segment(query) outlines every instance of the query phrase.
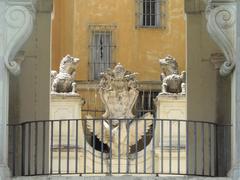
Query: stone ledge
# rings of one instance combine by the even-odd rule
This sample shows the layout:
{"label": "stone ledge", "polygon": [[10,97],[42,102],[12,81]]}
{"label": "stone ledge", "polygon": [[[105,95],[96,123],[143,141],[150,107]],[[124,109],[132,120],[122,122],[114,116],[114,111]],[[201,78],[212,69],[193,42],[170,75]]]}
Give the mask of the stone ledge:
{"label": "stone ledge", "polygon": [[125,175],[127,176],[87,176],[83,177],[75,176],[46,176],[22,177],[17,177],[12,179],[15,180],[231,180],[231,178],[223,177],[224,178],[212,177],[208,177],[190,176],[161,176],[157,177],[153,176],[130,176]]}

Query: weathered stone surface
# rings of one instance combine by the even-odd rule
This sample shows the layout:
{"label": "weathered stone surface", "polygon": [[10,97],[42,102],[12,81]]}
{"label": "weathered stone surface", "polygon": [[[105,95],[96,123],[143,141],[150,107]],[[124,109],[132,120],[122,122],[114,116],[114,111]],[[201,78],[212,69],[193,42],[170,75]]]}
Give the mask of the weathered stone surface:
{"label": "weathered stone surface", "polygon": [[13,178],[13,180],[114,180],[112,179],[117,180],[229,180],[232,178],[220,178],[214,177],[216,178],[204,177],[185,176],[162,176],[158,177],[152,176],[136,176],[126,175],[124,176],[118,176],[120,177],[112,176],[107,176],[83,177],[75,176],[77,177],[73,177],[55,176],[50,176],[32,177],[23,177]]}
{"label": "weathered stone surface", "polygon": [[16,55],[22,46],[28,39],[32,32],[34,19],[35,19],[35,6],[36,0],[21,0],[15,1],[1,0],[0,3],[0,180],[10,180],[10,174],[8,166],[8,130],[7,126],[8,122],[9,104],[9,72],[16,75],[20,74],[21,64],[22,61],[17,61],[14,59]]}
{"label": "weathered stone surface", "polygon": [[169,119],[182,120],[186,120],[187,118],[187,98],[186,96],[178,95],[168,95],[162,96],[160,93],[155,100],[155,103],[157,111],[157,118],[160,119]]}
{"label": "weathered stone surface", "polygon": [[113,70],[106,70],[108,71],[102,73],[101,76],[101,80],[99,86],[99,91],[100,97],[105,107],[106,111],[103,116],[105,118],[115,119],[122,118],[133,118],[134,116],[132,113],[132,109],[134,105],[135,104],[139,93],[137,89],[136,73],[132,73],[128,71],[120,64],[117,64]]}
{"label": "weathered stone surface", "polygon": [[225,61],[225,57],[223,53],[217,52],[216,53],[212,53],[210,59],[211,63],[213,64],[215,69],[219,70],[221,66],[224,62]]}
{"label": "weathered stone surface", "polygon": [[224,62],[220,68],[220,73],[222,76],[226,76],[230,74],[233,70],[235,66],[236,62],[235,58],[236,46],[236,1],[234,0],[225,1],[219,0],[208,0],[206,11],[207,27],[208,32],[213,40],[215,41],[220,48],[224,54],[226,58],[226,61]]}
{"label": "weathered stone surface", "polygon": [[[144,133],[144,123],[146,126],[145,132],[147,132],[152,124],[153,115],[149,113],[144,114],[141,118],[133,121],[134,116],[132,113],[133,106],[135,105],[139,92],[137,89],[136,77],[136,73],[132,73],[128,71],[120,64],[117,64],[113,70],[110,69],[105,72],[101,74],[101,79],[100,83],[99,88],[100,97],[105,107],[106,111],[103,115],[103,119],[105,119],[103,125],[104,133],[102,138],[102,121],[95,121],[95,128],[91,120],[87,121],[87,126],[90,131],[94,133],[99,139],[105,141],[103,142],[109,145],[112,139],[112,148],[111,150],[113,155],[118,156],[118,149],[119,143],[121,148],[121,154],[126,155],[130,149],[127,151],[127,145],[130,146],[136,144],[136,139],[139,140],[141,139]],[[136,125],[135,121],[138,121],[138,135],[136,138]],[[94,119],[89,114],[86,119]],[[120,133],[121,134],[120,143],[118,138]],[[146,120],[146,125],[145,122],[145,118]]]}
{"label": "weathered stone surface", "polygon": [[52,94],[55,93],[76,93],[76,83],[73,81],[75,81],[76,69],[80,60],[69,55],[66,55],[61,61],[58,75],[56,71],[51,71],[51,76],[52,90]]}
{"label": "weathered stone surface", "polygon": [[162,92],[161,94],[177,93],[186,94],[186,72],[184,71],[180,74],[179,75],[178,65],[175,59],[171,56],[167,56],[166,58],[162,59],[159,60],[160,65],[162,70],[161,76],[160,76],[162,83]]}

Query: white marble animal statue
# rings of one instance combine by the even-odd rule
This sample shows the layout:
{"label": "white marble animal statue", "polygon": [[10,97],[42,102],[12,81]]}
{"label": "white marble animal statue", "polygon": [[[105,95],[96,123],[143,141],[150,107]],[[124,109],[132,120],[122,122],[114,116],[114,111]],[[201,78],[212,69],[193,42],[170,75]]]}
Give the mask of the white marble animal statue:
{"label": "white marble animal statue", "polygon": [[76,93],[76,83],[74,82],[75,80],[76,69],[80,61],[79,58],[76,58],[69,55],[66,55],[61,61],[59,69],[59,73],[58,73],[55,71],[51,71],[51,89],[52,93]]}
{"label": "white marble animal statue", "polygon": [[173,57],[169,56],[165,57],[167,58],[161,59],[159,61],[162,71],[160,78],[162,82],[162,90],[161,94],[165,94],[176,93],[176,94],[180,93],[184,95],[186,92],[186,72],[184,71],[180,74],[179,75],[178,65],[176,61]]}

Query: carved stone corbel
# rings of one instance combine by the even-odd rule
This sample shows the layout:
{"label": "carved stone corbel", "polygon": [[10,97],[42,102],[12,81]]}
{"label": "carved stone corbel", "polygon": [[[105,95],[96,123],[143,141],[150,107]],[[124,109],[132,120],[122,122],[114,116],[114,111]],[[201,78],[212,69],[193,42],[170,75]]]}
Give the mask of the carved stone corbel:
{"label": "carved stone corbel", "polygon": [[20,63],[14,60],[14,58],[19,50],[29,37],[31,35],[33,28],[33,22],[35,18],[35,10],[36,0],[21,1],[17,0],[2,0],[5,1],[4,18],[5,29],[4,34],[5,32],[5,38],[3,43],[5,44],[4,49],[5,49],[4,56],[3,54],[5,64],[8,70],[12,73],[16,75],[20,73]]}
{"label": "carved stone corbel", "polygon": [[235,66],[235,62],[236,40],[236,4],[235,0],[224,1],[220,0],[209,0],[207,4],[206,13],[207,24],[207,28],[208,32],[212,38],[217,44],[223,52],[226,59],[226,60],[221,66],[219,72],[220,70],[220,75],[225,76],[229,75],[233,70]]}

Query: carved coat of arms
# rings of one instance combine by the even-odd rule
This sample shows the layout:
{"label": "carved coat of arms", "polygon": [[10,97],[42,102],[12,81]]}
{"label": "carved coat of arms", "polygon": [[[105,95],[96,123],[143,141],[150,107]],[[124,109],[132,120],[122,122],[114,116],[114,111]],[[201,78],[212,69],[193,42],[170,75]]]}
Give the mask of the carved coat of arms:
{"label": "carved coat of arms", "polygon": [[[105,72],[101,73],[101,79],[99,87],[99,93],[102,101],[105,107],[106,112],[103,115],[104,120],[102,132],[102,122],[96,121],[95,123],[95,127],[93,127],[93,123],[91,121],[87,121],[87,126],[90,131],[95,133],[99,140],[109,145],[111,142],[111,148],[112,154],[117,156],[119,153],[125,155],[129,152],[130,148],[129,147],[134,144],[143,137],[144,133],[149,130],[153,122],[153,115],[149,113],[144,114],[140,119],[133,120],[134,116],[132,112],[133,107],[135,104],[138,97],[139,92],[137,89],[136,73],[132,73],[126,70],[121,64],[117,64],[113,70],[109,69]],[[94,118],[87,114],[87,119],[92,119]],[[118,151],[120,145],[121,152]]]}

